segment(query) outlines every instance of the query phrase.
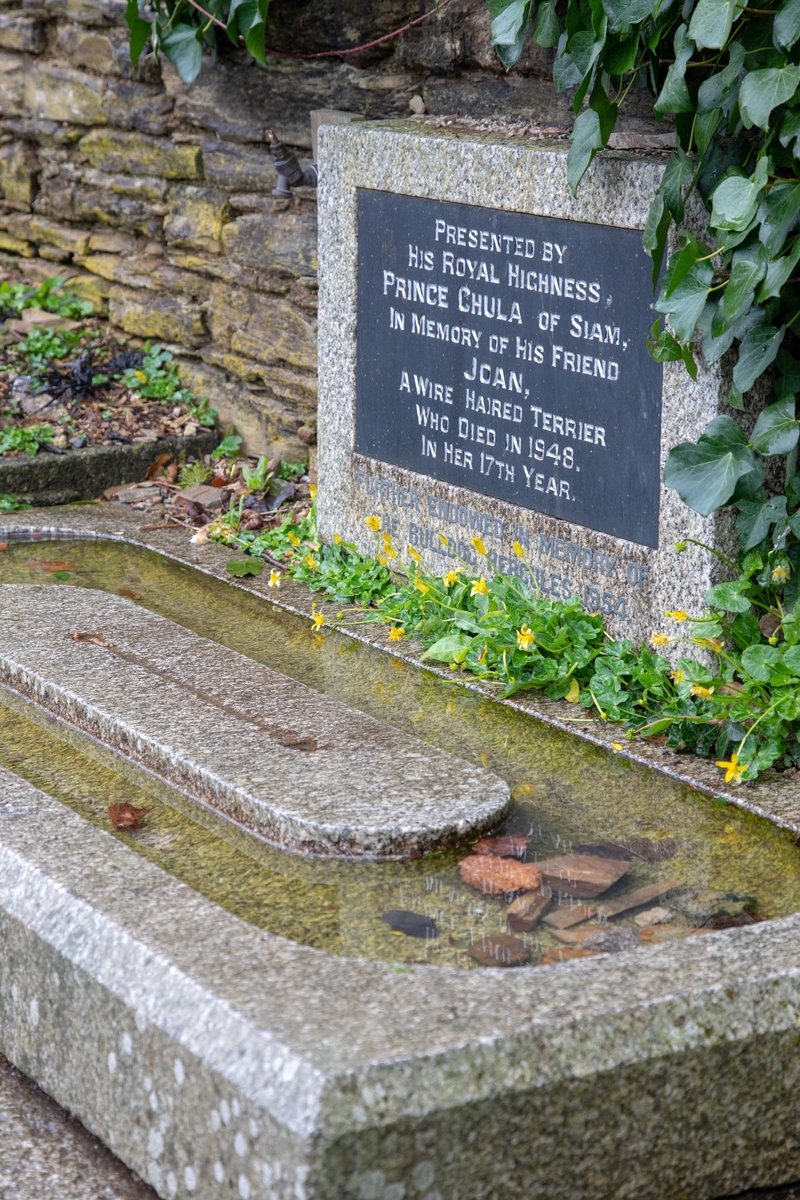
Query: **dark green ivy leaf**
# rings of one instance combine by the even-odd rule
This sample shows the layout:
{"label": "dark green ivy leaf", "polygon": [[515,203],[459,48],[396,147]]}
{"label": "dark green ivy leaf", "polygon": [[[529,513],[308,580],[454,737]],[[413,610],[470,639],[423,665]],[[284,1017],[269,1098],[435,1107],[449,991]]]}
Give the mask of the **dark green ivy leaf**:
{"label": "dark green ivy leaf", "polygon": [[786,521],[787,511],[786,497],[771,497],[768,501],[742,501],[738,503],[739,513],[736,523],[736,528],[742,547],[745,552],[760,544],[768,535],[772,526]]}
{"label": "dark green ivy leaf", "polygon": [[491,41],[501,61],[507,70],[514,66],[521,55],[530,20],[531,0],[489,0],[488,7],[493,18],[491,29]]}
{"label": "dark green ivy leaf", "polygon": [[800,426],[796,418],[794,397],[786,397],[762,410],[757,420],[751,439],[752,446],[763,455],[784,455],[789,453],[797,443]]}
{"label": "dark green ivy leaf", "polygon": [[603,146],[600,117],[592,108],[588,108],[579,114],[575,121],[572,132],[572,142],[568,157],[568,184],[574,196],[580,181],[595,155]]}
{"label": "dark green ivy leaf", "polygon": [[688,40],[686,26],[683,24],[678,27],[674,39],[675,60],[669,67],[664,85],[655,102],[654,110],[657,114],[693,112],[694,108],[685,80],[686,66],[694,51],[694,43]]}
{"label": "dark green ivy leaf", "polygon": [[746,128],[756,126],[765,130],[768,128],[770,115],[774,108],[792,98],[800,82],[800,66],[788,64],[784,68],[771,67],[753,71],[747,75],[742,83],[739,95],[739,106],[743,122]]}
{"label": "dark green ivy leaf", "polygon": [[697,443],[683,443],[671,449],[666,462],[663,478],[665,485],[677,491],[687,506],[704,516],[730,501],[739,478],[757,467],[758,461],[747,443],[744,433],[733,419],[725,416],[716,418],[709,424]]}
{"label": "dark green ivy leaf", "polygon": [[689,28],[689,35],[699,48],[708,48],[719,49],[723,48],[730,34],[734,17],[744,4],[744,0],[699,0],[693,14]]}
{"label": "dark green ivy leaf", "polygon": [[609,27],[612,32],[618,32],[630,26],[639,24],[652,14],[654,6],[654,0],[603,0],[603,7],[609,19]]}
{"label": "dark green ivy leaf", "polygon": [[777,49],[790,50],[800,37],[800,0],[784,0],[776,12],[773,24],[773,40]]}
{"label": "dark green ivy leaf", "polygon": [[131,62],[135,65],[138,61],[151,33],[151,22],[140,18],[137,0],[127,0],[126,6],[125,19],[130,31],[130,52]]}
{"label": "dark green ivy leaf", "polygon": [[744,46],[739,42],[734,42],[730,48],[729,61],[723,70],[705,80],[700,86],[698,92],[698,113],[703,114],[717,108],[721,109],[727,117],[735,103],[744,69],[746,53]]}
{"label": "dark green ivy leaf", "polygon": [[719,229],[729,229],[735,231],[744,231],[756,214],[761,194],[766,184],[771,166],[771,160],[765,155],[761,156],[752,175],[748,176],[736,167],[724,177],[714,190],[712,197],[712,224]]}
{"label": "dark green ivy leaf", "polygon": [[533,40],[537,45],[548,48],[557,46],[561,31],[556,9],[557,0],[544,0],[538,5],[535,27],[533,33]]}
{"label": "dark green ivy leaf", "polygon": [[739,349],[739,357],[733,372],[733,382],[742,394],[748,391],[759,377],[775,359],[786,332],[785,326],[778,329],[770,325],[762,325],[748,331],[742,340]]}
{"label": "dark green ivy leaf", "polygon": [[161,37],[160,47],[166,57],[176,69],[181,79],[188,84],[194,82],[202,67],[202,34],[200,29],[188,24],[178,24]]}

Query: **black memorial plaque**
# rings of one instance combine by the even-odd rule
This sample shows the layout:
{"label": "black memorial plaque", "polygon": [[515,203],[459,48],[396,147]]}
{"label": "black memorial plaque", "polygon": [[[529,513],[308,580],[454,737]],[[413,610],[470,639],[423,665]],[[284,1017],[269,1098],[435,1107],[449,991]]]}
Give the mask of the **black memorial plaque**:
{"label": "black memorial plaque", "polygon": [[636,231],[360,189],[358,220],[358,342],[356,448],[363,455],[649,547],[658,545],[659,475],[662,369],[647,352],[646,337],[652,322],[651,263]]}

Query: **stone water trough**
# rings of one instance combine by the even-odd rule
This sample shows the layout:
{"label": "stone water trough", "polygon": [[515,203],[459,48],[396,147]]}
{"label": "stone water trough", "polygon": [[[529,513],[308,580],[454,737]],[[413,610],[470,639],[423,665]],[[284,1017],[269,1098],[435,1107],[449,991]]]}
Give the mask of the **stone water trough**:
{"label": "stone water trough", "polygon": [[[161,1197],[430,1200],[520,1196],[553,1199],[717,1197],[799,1176],[800,916],[536,970],[471,971],[347,958],[293,943],[237,918],[6,769],[0,771],[0,1049],[155,1187]],[[210,705],[215,729],[236,728],[248,746],[247,716],[306,737],[320,736],[314,712],[289,708],[305,690],[123,601],[74,589],[32,587],[8,601],[0,628],[0,671],[5,684],[214,804],[237,803],[236,819],[274,821],[280,799],[282,831],[299,827],[285,818],[288,801],[259,789],[256,760],[242,761],[219,742],[209,757],[200,710]],[[419,788],[447,773],[451,794],[479,797],[465,832],[484,827],[505,810],[507,792],[496,777],[425,749]],[[420,744],[382,727],[373,763],[420,752]],[[164,675],[180,653],[188,654],[183,709]],[[368,734],[374,722],[345,712],[337,729],[346,738],[357,720]],[[166,709],[176,716],[173,742],[156,736]],[[410,805],[409,816],[432,825],[433,807]],[[233,668],[244,668],[247,682],[231,692]],[[442,829],[454,829],[446,804],[439,809]],[[88,533],[94,516],[75,514]]]}

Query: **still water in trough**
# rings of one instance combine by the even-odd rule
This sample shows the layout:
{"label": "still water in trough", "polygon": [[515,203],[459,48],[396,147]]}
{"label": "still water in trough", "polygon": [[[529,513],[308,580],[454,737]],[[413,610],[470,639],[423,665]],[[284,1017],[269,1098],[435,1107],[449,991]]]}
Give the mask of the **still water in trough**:
{"label": "still water in trough", "polygon": [[[447,751],[488,768],[508,780],[516,806],[499,833],[528,837],[525,861],[532,864],[582,852],[621,877],[594,900],[556,893],[549,912],[528,932],[517,925],[510,934],[524,949],[494,940],[508,936],[508,896],[486,895],[462,879],[457,866],[472,850],[402,863],[378,863],[302,858],[267,845],[79,734],[0,689],[0,763],[242,919],[287,938],[341,955],[477,969],[526,959],[534,966],[579,952],[648,945],[730,925],[783,916],[800,910],[800,850],[792,833],[528,718],[335,632],[312,633],[309,622],[148,551],[105,542],[15,543],[0,555],[0,584],[37,582],[98,589],[128,596],[140,605]],[[108,820],[108,804],[125,802],[150,810],[141,829],[116,833]],[[417,937],[394,931],[382,917],[395,910],[419,914],[418,933],[434,927],[439,936]],[[633,908],[617,902],[636,890],[674,884],[669,893]],[[567,924],[581,902],[602,910],[582,923]]]}

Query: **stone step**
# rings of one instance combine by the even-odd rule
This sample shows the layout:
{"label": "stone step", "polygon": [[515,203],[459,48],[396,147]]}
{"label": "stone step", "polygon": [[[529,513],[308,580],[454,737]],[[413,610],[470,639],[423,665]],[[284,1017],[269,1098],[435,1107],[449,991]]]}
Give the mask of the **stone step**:
{"label": "stone step", "polygon": [[294,851],[348,857],[404,858],[452,845],[497,823],[511,802],[507,784],[498,777],[324,696],[293,680],[118,597],[87,589],[10,584],[0,590],[0,680],[270,841]]}

